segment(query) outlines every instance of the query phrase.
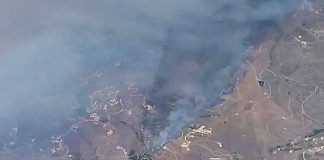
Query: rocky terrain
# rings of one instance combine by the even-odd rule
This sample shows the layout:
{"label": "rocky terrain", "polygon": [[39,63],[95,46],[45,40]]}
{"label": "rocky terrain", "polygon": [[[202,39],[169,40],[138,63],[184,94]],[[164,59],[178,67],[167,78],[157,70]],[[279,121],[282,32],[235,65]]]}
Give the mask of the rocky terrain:
{"label": "rocky terrain", "polygon": [[[243,77],[237,81],[232,93],[223,96],[223,102],[207,110],[191,125],[183,129],[177,138],[171,140],[155,153],[150,155],[145,153],[151,142],[145,141],[151,139],[144,129],[136,123],[146,113],[154,113],[154,107],[145,103],[145,97],[139,95],[138,105],[117,109],[115,119],[110,125],[100,124],[100,118],[96,119],[94,114],[91,123],[95,123],[98,127],[87,126],[89,122],[82,124],[71,138],[79,138],[81,144],[70,146],[74,151],[73,153],[81,153],[83,159],[146,159],[169,160],[226,160],[237,159],[256,160],[263,159],[286,160],[290,159],[307,160],[324,159],[323,153],[324,145],[322,94],[324,76],[324,55],[322,54],[324,41],[323,23],[324,15],[322,11],[324,4],[323,0],[306,1],[299,11],[284,20],[278,25],[259,35],[264,36],[261,41],[248,49],[251,56],[246,62],[246,71]],[[116,101],[116,106],[122,103]]]}
{"label": "rocky terrain", "polygon": [[324,1],[314,1],[306,2],[301,11],[286,19],[276,30],[270,38],[258,45],[250,48],[251,58],[247,61],[248,69],[243,78],[239,80],[233,92],[223,97],[224,101],[206,112],[203,116],[194,123],[194,127],[185,128],[180,136],[167,144],[156,155],[156,159],[165,160],[169,159],[198,160],[225,160],[236,159],[257,160],[261,159],[286,160],[319,160],[324,159],[323,106],[323,64],[324,60],[323,47],[323,13]]}
{"label": "rocky terrain", "polygon": [[[49,159],[62,160],[176,160],[318,160],[324,159],[324,97],[324,79],[324,1],[318,0],[304,1],[303,5],[298,11],[286,18],[280,23],[258,34],[261,39],[247,50],[250,56],[245,65],[246,69],[244,75],[237,82],[231,93],[222,96],[223,101],[215,106],[208,109],[190,125],[182,130],[176,138],[170,140],[158,150],[151,149],[154,138],[143,124],[145,117],[157,114],[154,105],[150,103],[137,87],[135,82],[126,82],[122,89],[109,86],[86,86],[93,81],[101,81],[109,77],[109,73],[97,72],[89,79],[85,81],[85,88],[91,91],[88,98],[90,107],[79,109],[83,116],[69,118],[68,120],[72,127],[66,133],[59,135],[53,135],[50,140],[50,147],[46,144],[33,144],[35,140],[31,139],[32,143],[21,147],[14,142],[15,136],[21,131],[16,128],[12,128],[7,145],[0,145],[0,160],[45,160]],[[155,129],[161,125],[156,121]],[[25,158],[24,154],[33,155]],[[17,154],[21,150],[25,151]]]}

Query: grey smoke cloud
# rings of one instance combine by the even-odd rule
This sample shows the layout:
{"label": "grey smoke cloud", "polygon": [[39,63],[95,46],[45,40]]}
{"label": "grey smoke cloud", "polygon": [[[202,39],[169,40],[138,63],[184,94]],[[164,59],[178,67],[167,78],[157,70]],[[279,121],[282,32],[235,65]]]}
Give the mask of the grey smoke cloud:
{"label": "grey smoke cloud", "polygon": [[156,104],[162,119],[168,118],[164,129],[159,132],[159,136],[155,142],[158,145],[164,144],[168,139],[177,135],[184,126],[191,122],[202,112],[207,108],[218,102],[223,91],[231,88],[236,78],[232,75],[235,70],[244,66],[242,61],[247,56],[245,51],[258,31],[257,28],[263,26],[276,23],[288,13],[294,9],[294,5],[298,4],[298,2],[280,1],[268,1],[228,0],[224,1],[207,1],[206,13],[187,14],[181,22],[173,25],[168,37],[163,56],[152,88],[151,97]]}
{"label": "grey smoke cloud", "polygon": [[149,96],[156,105],[161,114],[167,117],[165,129],[161,131],[159,142],[163,143],[183,127],[205,108],[218,101],[218,96],[223,89],[228,89],[232,83],[231,71],[241,65],[242,60],[246,56],[244,52],[247,46],[243,44],[253,33],[253,27],[264,21],[273,21],[290,11],[297,2],[285,0],[260,1],[246,0],[105,0],[90,1],[86,0],[57,0],[53,1],[35,0],[22,1],[14,0],[2,0],[0,7],[0,118],[0,127],[5,128],[0,134],[5,134],[6,129],[19,125],[27,130],[27,137],[37,135],[38,128],[43,128],[45,133],[60,132],[65,126],[64,119],[72,113],[76,103],[74,99],[83,78],[92,73],[99,70],[111,75],[104,84],[118,86],[129,80],[135,81],[143,89],[148,90]]}

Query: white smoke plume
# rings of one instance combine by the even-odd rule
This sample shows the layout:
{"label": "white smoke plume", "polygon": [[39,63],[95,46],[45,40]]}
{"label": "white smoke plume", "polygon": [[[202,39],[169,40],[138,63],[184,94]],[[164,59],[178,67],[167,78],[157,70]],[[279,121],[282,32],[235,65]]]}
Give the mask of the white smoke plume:
{"label": "white smoke plume", "polygon": [[[83,78],[99,69],[111,75],[104,84],[117,86],[128,80],[137,81],[141,89],[145,90],[165,119],[166,125],[160,134],[159,143],[163,143],[196,117],[203,109],[217,102],[219,93],[223,90],[228,88],[232,83],[231,71],[240,65],[245,56],[244,52],[251,37],[259,24],[267,22],[275,22],[294,9],[296,1],[281,0],[137,0],[27,0],[1,0],[0,13],[0,135],[5,135],[7,130],[14,126],[18,126],[26,131],[23,136],[29,138],[41,134],[48,135],[62,131],[66,126],[63,119],[71,115],[75,106],[79,105],[73,100],[78,94],[78,88],[83,82]],[[43,132],[39,133],[38,129],[42,128]],[[173,103],[171,108],[168,102]]]}

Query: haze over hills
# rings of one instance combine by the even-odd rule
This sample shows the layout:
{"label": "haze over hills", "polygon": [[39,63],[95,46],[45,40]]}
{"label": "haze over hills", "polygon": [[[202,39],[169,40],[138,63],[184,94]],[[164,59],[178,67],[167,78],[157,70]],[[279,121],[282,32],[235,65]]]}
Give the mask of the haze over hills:
{"label": "haze over hills", "polygon": [[256,1],[252,0],[177,0],[151,1],[147,0],[131,1],[104,0],[94,1],[49,1],[31,0],[27,2],[9,1],[3,0],[0,9],[0,17],[4,20],[0,28],[0,48],[1,52],[0,69],[0,120],[0,160],[42,159],[86,160],[153,159],[170,160],[177,159],[192,160],[255,159],[322,159],[322,152],[321,82],[322,0],[303,1],[289,0]]}

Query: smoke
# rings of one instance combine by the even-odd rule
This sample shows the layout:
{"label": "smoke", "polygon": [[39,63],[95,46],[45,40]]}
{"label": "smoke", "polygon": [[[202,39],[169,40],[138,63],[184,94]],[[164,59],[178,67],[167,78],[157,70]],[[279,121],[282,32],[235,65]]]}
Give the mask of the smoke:
{"label": "smoke", "polygon": [[282,18],[294,8],[294,4],[299,4],[286,1],[278,1],[274,0],[270,1],[229,0],[219,1],[204,1],[206,6],[204,13],[187,13],[179,23],[173,24],[168,33],[168,38],[152,89],[150,96],[152,100],[158,107],[158,111],[161,116],[156,118],[166,123],[163,129],[154,143],[158,146],[165,143],[168,139],[173,137],[180,133],[180,130],[191,122],[207,108],[219,102],[221,94],[231,89],[235,79],[233,73],[236,69],[244,67],[242,61],[247,56],[245,51],[253,41],[258,31],[269,26],[273,27]]}
{"label": "smoke", "polygon": [[[217,102],[221,91],[229,88],[233,81],[231,72],[240,66],[249,40],[254,33],[255,26],[266,21],[275,21],[293,8],[292,1],[284,0],[261,1],[245,0],[102,0],[91,1],[85,0],[57,0],[53,1],[35,0],[22,1],[14,0],[2,0],[0,8],[0,67],[0,119],[1,135],[5,135],[8,129],[17,126],[23,131],[23,137],[30,138],[36,136],[43,136],[61,132],[67,126],[65,119],[73,113],[73,109],[79,104],[75,100],[80,92],[78,88],[84,83],[84,78],[99,70],[109,76],[100,85],[122,86],[125,81],[134,81],[144,90],[148,91],[148,95],[156,106],[161,115],[157,118],[165,122],[166,126],[160,133],[159,144],[164,142],[192,120],[205,108]],[[38,133],[40,127],[44,132]]]}

